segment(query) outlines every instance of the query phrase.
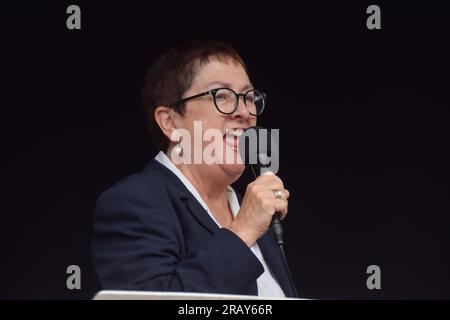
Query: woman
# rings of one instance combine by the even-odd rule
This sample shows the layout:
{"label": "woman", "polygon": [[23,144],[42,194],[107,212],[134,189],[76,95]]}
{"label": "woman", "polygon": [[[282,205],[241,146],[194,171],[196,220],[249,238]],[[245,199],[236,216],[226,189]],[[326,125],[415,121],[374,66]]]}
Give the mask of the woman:
{"label": "woman", "polygon": [[[274,213],[279,211],[283,219],[287,213],[289,193],[275,174],[262,175],[248,185],[242,200],[229,185],[239,179],[244,170],[244,164],[224,161],[237,154],[237,146],[233,136],[238,137],[246,127],[255,126],[257,117],[265,107],[264,95],[253,88],[243,61],[234,49],[220,42],[203,41],[188,43],[171,49],[163,54],[149,70],[144,89],[144,105],[147,111],[151,131],[157,147],[161,150],[142,172],[125,178],[103,193],[98,199],[93,230],[93,259],[97,274],[103,289],[198,292],[257,295],[272,297],[293,296],[293,291],[280,254],[268,229]],[[205,151],[210,142],[204,141],[193,150],[187,150],[187,146],[195,144],[195,126],[200,123],[203,131],[212,130],[219,133],[224,143],[214,150],[215,163],[196,162],[194,158]],[[181,130],[191,134],[182,138],[177,133]]]}

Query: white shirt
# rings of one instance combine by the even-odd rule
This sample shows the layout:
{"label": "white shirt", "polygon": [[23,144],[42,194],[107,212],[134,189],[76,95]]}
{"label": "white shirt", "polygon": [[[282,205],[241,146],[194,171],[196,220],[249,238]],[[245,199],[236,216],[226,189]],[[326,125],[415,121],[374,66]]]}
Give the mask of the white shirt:
{"label": "white shirt", "polygon": [[[261,263],[264,269],[263,273],[257,280],[258,296],[271,297],[286,297],[280,286],[271,273],[269,268],[263,256],[257,243],[256,243],[250,248]],[[162,150],[156,155],[155,159],[174,173],[198,201],[216,224],[221,228],[219,223],[214,216],[196,189],[184,175],[167,156]],[[227,189],[228,202],[233,215],[235,218],[241,208],[235,192],[229,185]]]}

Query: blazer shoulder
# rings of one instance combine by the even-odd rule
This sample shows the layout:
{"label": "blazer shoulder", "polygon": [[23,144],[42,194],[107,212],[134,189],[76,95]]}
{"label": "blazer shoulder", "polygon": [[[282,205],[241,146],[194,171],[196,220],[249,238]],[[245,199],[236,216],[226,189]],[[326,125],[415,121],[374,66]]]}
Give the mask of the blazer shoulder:
{"label": "blazer shoulder", "polygon": [[145,199],[148,201],[154,201],[161,202],[172,190],[177,185],[176,176],[165,167],[155,160],[154,159],[140,172],[134,173],[121,179],[100,194],[97,200],[97,204],[107,202],[119,204],[125,201]]}

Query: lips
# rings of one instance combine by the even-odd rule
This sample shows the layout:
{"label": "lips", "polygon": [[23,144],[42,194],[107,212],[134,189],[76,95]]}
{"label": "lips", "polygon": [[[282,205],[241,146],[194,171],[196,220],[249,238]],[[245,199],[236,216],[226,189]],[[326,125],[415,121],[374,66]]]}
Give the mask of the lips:
{"label": "lips", "polygon": [[233,128],[229,129],[226,129],[226,131],[224,135],[225,143],[236,150],[239,148],[239,138],[242,134],[244,131],[244,129],[242,128]]}

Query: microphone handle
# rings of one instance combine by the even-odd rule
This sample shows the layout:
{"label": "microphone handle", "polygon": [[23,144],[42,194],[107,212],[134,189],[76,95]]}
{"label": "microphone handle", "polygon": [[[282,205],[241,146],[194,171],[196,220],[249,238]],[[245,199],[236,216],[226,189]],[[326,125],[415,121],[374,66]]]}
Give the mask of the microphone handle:
{"label": "microphone handle", "polygon": [[271,223],[271,228],[275,238],[276,242],[278,246],[282,246],[284,245],[283,236],[283,230],[280,219],[280,213],[277,212],[273,215]]}

